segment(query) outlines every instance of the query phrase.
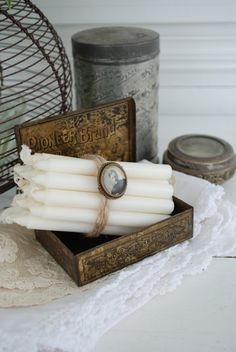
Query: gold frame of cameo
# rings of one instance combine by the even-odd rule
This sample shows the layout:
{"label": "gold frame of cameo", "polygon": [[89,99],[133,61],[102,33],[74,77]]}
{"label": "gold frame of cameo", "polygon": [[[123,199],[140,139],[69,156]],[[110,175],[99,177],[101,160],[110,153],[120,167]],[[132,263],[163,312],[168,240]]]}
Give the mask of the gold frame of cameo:
{"label": "gold frame of cameo", "polygon": [[106,198],[111,199],[117,199],[123,196],[126,190],[127,186],[127,176],[124,170],[119,163],[115,162],[107,162],[102,165],[98,173],[98,188],[99,190]]}

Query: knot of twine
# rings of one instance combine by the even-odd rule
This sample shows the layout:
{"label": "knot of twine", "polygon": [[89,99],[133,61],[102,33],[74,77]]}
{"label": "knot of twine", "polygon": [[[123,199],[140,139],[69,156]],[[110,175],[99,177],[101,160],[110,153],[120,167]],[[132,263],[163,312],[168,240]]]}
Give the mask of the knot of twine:
{"label": "knot of twine", "polygon": [[[93,229],[88,233],[84,236],[89,237],[98,237],[101,233],[105,227],[107,223],[109,212],[109,199],[107,198],[99,192],[100,197],[101,201],[97,216]],[[99,155],[95,155],[87,154],[82,157],[87,159],[94,160],[97,168],[97,171],[99,171],[101,167],[107,160],[101,156]]]}

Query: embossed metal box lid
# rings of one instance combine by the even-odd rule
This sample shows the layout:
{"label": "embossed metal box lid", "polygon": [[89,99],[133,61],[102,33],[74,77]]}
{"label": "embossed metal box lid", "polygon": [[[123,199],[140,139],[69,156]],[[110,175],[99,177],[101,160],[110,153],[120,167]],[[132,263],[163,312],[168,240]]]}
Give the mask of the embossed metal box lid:
{"label": "embossed metal box lid", "polygon": [[96,238],[88,238],[77,233],[42,231],[36,229],[36,237],[39,241],[80,287],[86,284],[141,260],[146,257],[166,249],[192,237],[193,231],[193,207],[174,197],[175,209],[171,217],[167,219],[147,227],[138,232],[121,236],[109,236],[101,235]]}
{"label": "embossed metal box lid", "polygon": [[213,183],[220,184],[232,177],[235,172],[236,166],[236,158],[232,146],[225,141],[219,138],[207,135],[198,135],[191,134],[189,135],[184,135],[176,138],[169,143],[168,150],[164,153],[163,162],[171,165],[173,169],[198,177],[203,178]]}
{"label": "embossed metal box lid", "polygon": [[85,154],[99,154],[109,160],[130,161],[136,161],[135,120],[135,104],[133,98],[128,98],[86,109],[77,111],[68,114],[40,120],[35,122],[20,125],[15,128],[18,151],[20,151],[22,143],[28,146],[35,152],[57,154],[76,157],[82,156]]}

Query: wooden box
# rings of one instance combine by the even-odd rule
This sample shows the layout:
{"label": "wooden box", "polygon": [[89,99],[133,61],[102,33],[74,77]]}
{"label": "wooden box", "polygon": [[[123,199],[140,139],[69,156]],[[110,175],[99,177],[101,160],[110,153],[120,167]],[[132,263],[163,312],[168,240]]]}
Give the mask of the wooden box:
{"label": "wooden box", "polygon": [[171,217],[167,219],[145,228],[138,232],[121,236],[108,236],[102,235],[97,238],[87,238],[80,234],[64,232],[36,231],[36,238],[47,250],[64,269],[79,286],[84,285],[108,274],[117,271],[146,257],[154,254],[168,248],[192,237],[193,231],[193,207],[174,197],[175,209]]}

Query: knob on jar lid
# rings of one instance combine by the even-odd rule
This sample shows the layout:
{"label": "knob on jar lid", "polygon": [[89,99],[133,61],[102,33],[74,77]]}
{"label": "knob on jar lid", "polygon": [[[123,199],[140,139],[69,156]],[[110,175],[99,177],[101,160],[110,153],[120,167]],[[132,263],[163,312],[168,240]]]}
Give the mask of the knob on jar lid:
{"label": "knob on jar lid", "polygon": [[233,149],[231,145],[225,141],[219,138],[207,135],[198,135],[191,134],[189,135],[184,135],[176,138],[170,142],[168,148],[165,152],[163,158],[163,162],[171,165],[173,169],[181,172],[205,179],[213,183],[220,184],[232,177],[236,169],[236,157]]}

